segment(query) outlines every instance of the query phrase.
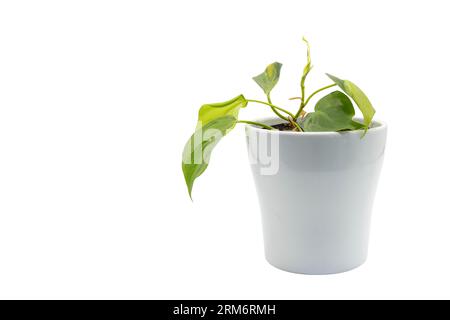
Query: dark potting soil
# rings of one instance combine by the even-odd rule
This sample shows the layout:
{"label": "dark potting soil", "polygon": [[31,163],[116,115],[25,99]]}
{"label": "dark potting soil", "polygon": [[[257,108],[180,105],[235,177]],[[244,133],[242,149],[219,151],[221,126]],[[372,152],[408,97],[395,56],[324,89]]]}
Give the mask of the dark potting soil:
{"label": "dark potting soil", "polygon": [[272,125],[273,128],[274,126],[274,128],[279,130],[280,131],[293,131],[294,128],[293,127],[290,123],[282,123],[280,124]]}

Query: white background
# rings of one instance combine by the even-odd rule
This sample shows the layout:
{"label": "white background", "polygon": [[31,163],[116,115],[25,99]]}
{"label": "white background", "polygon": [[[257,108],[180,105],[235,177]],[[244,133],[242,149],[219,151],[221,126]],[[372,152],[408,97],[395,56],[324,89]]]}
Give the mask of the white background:
{"label": "white background", "polygon": [[[448,182],[450,105],[448,96],[450,64],[448,1],[233,1],[1,1],[0,6],[0,298],[254,298],[279,299],[348,298],[450,298],[450,219]],[[351,272],[330,276],[306,276],[290,274],[271,267],[264,259],[258,203],[249,169],[242,126],[230,134],[215,150],[210,168],[195,184],[194,203],[189,200],[180,168],[182,147],[195,126],[197,110],[203,103],[227,100],[243,92],[248,98],[264,98],[251,77],[261,72],[269,62],[283,62],[282,77],[272,96],[275,102],[293,110],[297,104],[286,99],[298,94],[299,76],[305,60],[305,48],[299,39],[304,35],[311,41],[314,68],[306,88],[315,88],[330,83],[322,73],[329,72],[356,82],[369,96],[377,110],[377,117],[389,123],[388,145],[374,210],[369,258],[366,264]],[[270,114],[266,107],[252,104],[240,114],[244,120]]]}

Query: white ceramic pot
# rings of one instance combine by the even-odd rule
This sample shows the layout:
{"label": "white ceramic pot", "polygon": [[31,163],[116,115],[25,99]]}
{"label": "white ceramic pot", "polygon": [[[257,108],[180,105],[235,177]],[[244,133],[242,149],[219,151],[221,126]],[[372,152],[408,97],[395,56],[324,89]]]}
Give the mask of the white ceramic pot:
{"label": "white ceramic pot", "polygon": [[[261,209],[266,260],[274,266],[285,271],[306,274],[329,274],[343,272],[360,266],[367,258],[371,211],[384,154],[387,131],[386,123],[375,122],[373,126],[361,140],[362,131],[305,133],[274,131],[265,130],[250,125],[246,126],[249,155]],[[270,125],[280,122],[276,119],[259,120]]]}

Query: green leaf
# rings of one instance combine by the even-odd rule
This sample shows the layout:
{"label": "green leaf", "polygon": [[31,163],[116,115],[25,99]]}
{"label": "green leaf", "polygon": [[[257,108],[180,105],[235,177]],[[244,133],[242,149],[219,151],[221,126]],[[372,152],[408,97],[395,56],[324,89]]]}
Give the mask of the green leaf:
{"label": "green leaf", "polygon": [[246,107],[248,103],[243,95],[240,95],[232,99],[224,102],[206,104],[201,107],[198,114],[198,119],[197,128],[199,128],[206,125],[210,122],[218,118],[223,117],[228,115],[232,116],[237,119],[240,109]]}
{"label": "green leaf", "polygon": [[183,153],[183,157],[182,168],[188,189],[190,197],[195,179],[201,175],[206,170],[212,150],[219,140],[231,130],[235,126],[239,113],[240,109],[246,107],[248,102],[242,94],[232,99],[224,102],[206,104],[201,107],[198,114],[198,120],[196,130],[185,146]]}
{"label": "green leaf", "polygon": [[332,75],[328,74],[326,75],[332,80],[348,95],[352,98],[359,108],[364,118],[364,124],[366,131],[370,125],[376,111],[375,110],[368,98],[361,89],[349,80],[342,80]]}
{"label": "green leaf", "polygon": [[192,200],[192,192],[194,181],[207,169],[211,154],[213,149],[221,139],[224,136],[235,126],[237,120],[234,116],[226,115],[226,116],[215,118],[196,130],[184,147],[182,158],[182,168],[189,195]]}
{"label": "green leaf", "polygon": [[266,67],[265,71],[257,76],[253,77],[253,79],[263,90],[266,95],[269,95],[271,91],[275,86],[279,80],[280,72],[282,65],[281,63],[275,62]]}
{"label": "green leaf", "polygon": [[335,132],[345,130],[354,130],[361,129],[363,125],[352,120],[353,116],[355,115],[355,111],[351,101],[346,95],[339,91],[334,91],[318,101],[315,107],[315,112],[307,114],[302,124],[303,128],[306,132],[329,132],[327,131]]}

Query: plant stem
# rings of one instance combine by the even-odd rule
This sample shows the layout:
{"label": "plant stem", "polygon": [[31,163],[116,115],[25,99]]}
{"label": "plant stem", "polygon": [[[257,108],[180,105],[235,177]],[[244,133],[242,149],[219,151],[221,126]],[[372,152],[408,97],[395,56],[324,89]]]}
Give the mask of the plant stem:
{"label": "plant stem", "polygon": [[295,126],[297,128],[299,132],[303,132],[303,131],[299,124],[293,119],[289,119],[291,124]]}
{"label": "plant stem", "polygon": [[305,106],[304,105],[305,97],[305,83],[306,77],[302,77],[301,84],[301,105]]}
{"label": "plant stem", "polygon": [[[272,111],[279,117],[284,120],[287,121],[288,121],[288,118],[287,118],[278,112],[275,107],[271,106]],[[267,99],[269,104],[272,105],[271,96],[270,98],[270,94],[271,93],[267,94]]]}
{"label": "plant stem", "polygon": [[307,98],[305,102],[305,107],[314,95],[315,96],[318,93],[332,87],[336,86],[336,84],[332,84],[327,86],[326,86],[315,91]]}
{"label": "plant stem", "polygon": [[332,84],[327,86],[326,86],[319,89],[313,92],[305,101],[304,96],[304,86],[302,86],[302,91],[301,104],[299,109],[295,115],[294,120],[296,120],[300,115],[303,110],[309,102],[313,96],[314,96],[318,93],[329,88],[336,86],[336,84]]}
{"label": "plant stem", "polygon": [[306,76],[304,75],[301,80],[301,97],[300,99],[301,101],[299,109],[293,118],[295,122],[299,116],[306,105],[305,102],[305,84]]}
{"label": "plant stem", "polygon": [[[247,99],[248,102],[252,102],[262,104],[269,106],[274,109],[279,110],[285,113],[291,117],[294,118],[294,115],[290,112],[280,107],[276,106],[271,103],[269,103],[262,101],[257,100]],[[288,121],[289,121],[288,118],[285,117],[281,115],[280,117],[285,120]]]}
{"label": "plant stem", "polygon": [[241,123],[253,125],[259,126],[266,129],[271,130],[277,130],[275,128],[265,124],[257,122],[244,120],[238,120],[237,123]]}

